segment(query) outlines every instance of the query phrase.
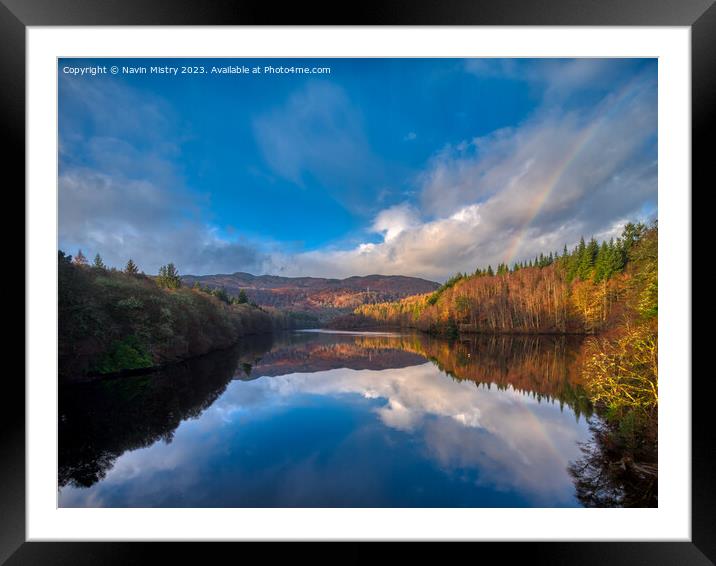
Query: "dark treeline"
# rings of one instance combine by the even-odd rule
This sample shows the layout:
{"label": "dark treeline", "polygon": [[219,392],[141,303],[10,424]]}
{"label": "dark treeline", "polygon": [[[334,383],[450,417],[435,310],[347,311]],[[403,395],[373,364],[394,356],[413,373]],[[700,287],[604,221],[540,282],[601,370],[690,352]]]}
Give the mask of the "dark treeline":
{"label": "dark treeline", "polygon": [[250,304],[241,296],[233,298],[218,290],[210,291],[183,287],[177,267],[171,263],[161,267],[156,277],[146,276],[130,258],[124,270],[108,268],[98,254],[91,265],[80,250],[74,258],[59,250],[58,260],[59,374],[64,379],[77,380],[87,376],[156,367],[231,346],[242,336],[271,332],[276,328],[290,328],[300,322],[289,314],[269,311]]}

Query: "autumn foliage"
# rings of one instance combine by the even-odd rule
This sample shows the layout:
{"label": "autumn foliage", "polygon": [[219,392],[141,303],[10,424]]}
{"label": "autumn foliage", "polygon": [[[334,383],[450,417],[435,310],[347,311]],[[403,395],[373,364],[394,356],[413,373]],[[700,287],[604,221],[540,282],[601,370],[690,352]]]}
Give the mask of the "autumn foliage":
{"label": "autumn foliage", "polygon": [[[629,309],[634,287],[643,276],[643,269],[636,272],[632,263],[636,263],[637,251],[644,248],[643,242],[656,238],[656,228],[629,224],[621,239],[599,245],[593,240],[588,244],[583,241],[570,253],[542,255],[527,264],[515,264],[511,270],[502,263],[494,273],[491,266],[484,270],[478,268],[474,274],[457,274],[434,293],[413,296],[396,302],[361,305],[354,310],[353,321],[364,326],[373,325],[412,328],[433,333],[453,334],[468,332],[486,333],[555,334],[594,334],[620,323]],[[656,279],[652,276],[642,292],[655,298]]]}
{"label": "autumn foliage", "polygon": [[496,270],[479,268],[472,274],[456,274],[434,293],[410,297],[398,302],[362,305],[345,324],[414,328],[434,334],[442,334],[463,340],[471,334],[588,334],[581,350],[578,363],[580,378],[590,402],[604,419],[595,437],[600,439],[574,468],[582,498],[593,503],[593,493],[609,491],[596,480],[604,471],[601,465],[603,452],[618,454],[621,459],[617,483],[625,481],[624,474],[650,487],[646,491],[655,502],[658,382],[658,232],[656,223],[650,226],[629,223],[620,238],[599,244],[593,239],[587,244],[583,239],[570,253],[565,249],[562,255],[551,254],[509,268],[501,263]]}
{"label": "autumn foliage", "polygon": [[544,268],[528,268],[507,274],[483,277],[477,276],[463,278],[451,287],[443,291],[437,301],[432,301],[432,295],[411,297],[399,302],[363,305],[354,310],[355,314],[372,320],[379,324],[414,328],[435,333],[466,332],[501,333],[592,333],[600,329],[610,318],[623,295],[628,276],[624,275],[596,283],[591,280],[569,282],[563,270],[555,264]]}

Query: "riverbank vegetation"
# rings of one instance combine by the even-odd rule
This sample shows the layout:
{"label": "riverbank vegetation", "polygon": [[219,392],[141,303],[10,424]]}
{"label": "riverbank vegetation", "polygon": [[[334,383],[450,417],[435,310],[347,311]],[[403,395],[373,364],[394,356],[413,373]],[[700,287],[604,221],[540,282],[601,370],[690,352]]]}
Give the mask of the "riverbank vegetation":
{"label": "riverbank vegetation", "polygon": [[[641,242],[656,234],[656,225],[648,227],[642,224],[628,224],[620,238],[599,243],[593,238],[588,243],[583,240],[570,252],[565,248],[562,253],[541,254],[528,262],[516,263],[510,268],[506,265],[479,267],[472,273],[459,273],[449,279],[435,292],[411,297],[395,302],[362,305],[356,308],[348,321],[336,321],[336,326],[355,324],[363,326],[374,325],[413,328],[436,334],[454,335],[459,332],[545,334],[594,334],[621,321],[625,313],[626,302],[633,288],[646,274],[635,267],[637,251],[642,247]],[[654,285],[649,292],[655,295],[656,289]]]}
{"label": "riverbank vegetation", "polygon": [[[398,302],[364,305],[357,308],[351,316],[335,322],[336,327],[373,327],[411,328],[452,338],[471,334],[580,334],[586,336],[579,359],[579,368],[586,393],[601,421],[593,423],[594,441],[584,448],[584,457],[571,467],[580,498],[585,505],[655,505],[657,495],[658,349],[658,231],[656,223],[649,225],[629,223],[619,238],[599,243],[582,239],[573,250],[539,255],[533,260],[508,266],[478,268],[471,274],[460,273],[451,278],[435,292],[408,298]],[[619,500],[625,483],[638,484],[640,488],[627,491],[643,494],[643,500]]]}
{"label": "riverbank vegetation", "polygon": [[124,270],[107,268],[98,255],[91,266],[81,252],[73,258],[60,251],[58,255],[58,271],[59,373],[62,378],[75,379],[94,374],[109,374],[127,370],[156,367],[231,346],[242,336],[271,332],[275,324],[284,325],[287,321],[255,306],[202,290],[183,287],[177,269],[172,263],[162,266],[156,278],[142,274],[131,259]]}
{"label": "riverbank vegetation", "polygon": [[[626,295],[624,317],[602,335],[590,338],[587,343],[582,370],[586,385],[592,401],[603,418],[603,422],[593,424],[594,441],[583,448],[584,456],[569,469],[575,475],[578,495],[585,505],[653,506],[657,501],[658,355],[658,249],[656,225],[641,232],[629,255],[628,273],[631,277]],[[638,493],[640,498],[623,499],[623,493]]]}

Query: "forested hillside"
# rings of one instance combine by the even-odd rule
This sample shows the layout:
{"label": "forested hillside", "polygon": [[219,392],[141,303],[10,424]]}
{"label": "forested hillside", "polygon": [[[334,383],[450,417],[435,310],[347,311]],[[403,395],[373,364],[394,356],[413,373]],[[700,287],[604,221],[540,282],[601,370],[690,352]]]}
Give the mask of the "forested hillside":
{"label": "forested hillside", "polygon": [[141,273],[130,259],[124,271],[107,268],[98,255],[91,266],[80,252],[73,258],[60,251],[58,261],[59,373],[63,379],[77,379],[88,374],[104,374],[162,365],[234,345],[240,336],[271,331],[275,324],[286,325],[292,322],[281,315],[275,316],[264,310],[221,293],[183,287],[174,264],[163,265],[157,277],[149,277]]}
{"label": "forested hillside", "polygon": [[232,274],[222,274],[197,276],[191,275],[182,276],[182,281],[188,285],[197,285],[212,290],[222,290],[237,297],[242,292],[249,301],[264,307],[276,308],[287,312],[300,313],[325,321],[350,312],[358,306],[364,304],[399,300],[408,296],[435,291],[439,287],[437,283],[423,279],[398,275],[390,276],[379,275],[355,276],[342,279],[311,277],[285,277],[270,275],[255,276],[248,273],[237,272]]}
{"label": "forested hillside", "polygon": [[592,334],[622,322],[626,316],[656,314],[657,266],[657,227],[640,224],[628,224],[620,238],[599,244],[593,239],[587,243],[583,240],[571,251],[538,256],[533,261],[516,263],[511,268],[504,264],[477,269],[472,274],[458,273],[433,293],[410,297],[400,301],[358,306],[350,319],[337,322],[337,326],[385,325],[415,328],[434,333],[454,334],[460,332],[513,333],[569,333]]}

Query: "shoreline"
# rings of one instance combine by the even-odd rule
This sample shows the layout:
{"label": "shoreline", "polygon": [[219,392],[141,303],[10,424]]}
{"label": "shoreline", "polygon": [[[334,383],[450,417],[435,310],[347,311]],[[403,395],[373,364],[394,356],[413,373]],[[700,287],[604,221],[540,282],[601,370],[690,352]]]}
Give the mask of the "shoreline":
{"label": "shoreline", "polygon": [[182,358],[162,364],[138,368],[129,368],[120,370],[115,372],[105,373],[91,372],[77,377],[73,377],[58,375],[58,382],[60,386],[68,386],[91,383],[128,377],[133,377],[152,374],[195,360],[221,352],[225,352],[240,345],[244,337],[252,337],[274,335],[275,331],[267,332],[247,334],[242,336],[236,341],[229,346],[213,348],[203,353]]}

